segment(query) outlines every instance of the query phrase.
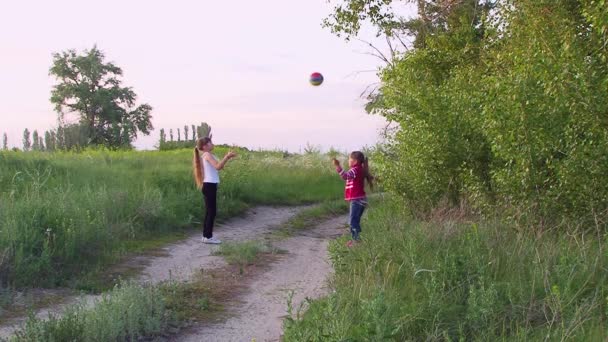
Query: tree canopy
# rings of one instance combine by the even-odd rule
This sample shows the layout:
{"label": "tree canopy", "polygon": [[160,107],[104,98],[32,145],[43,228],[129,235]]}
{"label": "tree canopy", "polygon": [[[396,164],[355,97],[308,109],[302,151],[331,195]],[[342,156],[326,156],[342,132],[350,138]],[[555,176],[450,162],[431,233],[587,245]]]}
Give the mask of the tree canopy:
{"label": "tree canopy", "polygon": [[148,135],[153,128],[151,121],[151,115],[152,107],[147,104],[136,105],[137,96],[131,87],[123,87],[121,77],[123,73],[121,69],[113,63],[104,61],[105,57],[103,52],[96,47],[79,54],[74,50],[70,50],[54,54],[50,75],[54,76],[58,83],[53,86],[51,94],[51,101],[55,106],[61,123],[65,120],[67,114],[73,113],[77,115],[80,124],[87,129],[88,144],[97,145],[102,145],[113,148],[130,146],[139,133]]}

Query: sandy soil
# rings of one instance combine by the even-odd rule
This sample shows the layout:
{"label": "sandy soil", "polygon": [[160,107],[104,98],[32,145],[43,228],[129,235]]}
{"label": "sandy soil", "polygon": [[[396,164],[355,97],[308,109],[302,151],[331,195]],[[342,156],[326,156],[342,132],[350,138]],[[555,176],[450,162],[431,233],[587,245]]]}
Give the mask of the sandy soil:
{"label": "sandy soil", "polygon": [[[193,274],[201,269],[218,268],[226,265],[222,257],[211,255],[219,246],[201,243],[202,233],[179,243],[169,245],[162,249],[165,255],[153,258],[145,256],[132,260],[131,263],[139,263],[145,266],[139,279],[143,282],[157,283],[168,279],[181,280],[187,280]],[[233,241],[262,240],[264,236],[280,226],[297,213],[302,208],[294,207],[258,207],[249,211],[245,216],[233,219],[226,223],[217,225],[214,229],[214,237],[226,242]]]}
{"label": "sandy soil", "polygon": [[305,298],[317,298],[327,293],[327,280],[332,271],[328,258],[327,245],[329,240],[338,236],[345,232],[344,225],[346,217],[338,217],[322,223],[313,229],[304,231],[300,234],[279,242],[274,245],[289,252],[286,256],[271,265],[269,269],[250,284],[244,294],[231,303],[228,308],[231,318],[219,323],[202,324],[186,333],[176,337],[171,341],[279,341],[282,333],[282,321],[287,313],[288,298],[292,296],[292,305],[296,309],[305,302]]}

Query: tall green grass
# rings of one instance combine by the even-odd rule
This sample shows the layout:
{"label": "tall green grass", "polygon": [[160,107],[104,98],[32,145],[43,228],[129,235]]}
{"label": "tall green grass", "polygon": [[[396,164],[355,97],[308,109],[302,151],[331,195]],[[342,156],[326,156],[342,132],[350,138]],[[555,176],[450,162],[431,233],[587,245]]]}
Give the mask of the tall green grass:
{"label": "tall green grass", "polygon": [[[199,226],[203,213],[202,196],[193,186],[191,166],[192,150],[152,151],[147,152],[91,150],[80,153],[40,153],[0,152],[0,283],[17,287],[66,285],[70,280],[99,269],[120,257],[133,242],[157,238],[183,228]],[[303,204],[340,198],[342,185],[333,174],[328,158],[318,155],[300,155],[284,157],[283,153],[242,151],[238,158],[230,162],[222,172],[218,196],[219,220],[240,214],[250,205]],[[215,153],[220,157],[227,151],[218,149]]]}
{"label": "tall green grass", "polygon": [[508,225],[493,222],[475,223],[445,219],[434,223],[413,221],[401,204],[392,201],[382,202],[373,201],[363,220],[363,242],[350,250],[341,239],[329,245],[336,274],[332,284],[336,291],[327,297],[313,302],[304,314],[291,307],[291,316],[285,320],[285,341],[342,341],[471,340],[489,341],[500,340],[565,340],[596,341],[608,339],[606,318],[608,314],[608,246],[604,231],[594,230],[568,235],[559,234],[549,231],[534,234],[521,232]]}
{"label": "tall green grass", "polygon": [[226,261],[230,264],[235,264],[241,266],[251,264],[255,261],[259,254],[264,253],[271,253],[275,254],[279,252],[279,250],[262,241],[250,240],[249,241],[237,242],[229,242],[221,244],[218,249],[214,254],[217,255],[223,256]]}
{"label": "tall green grass", "polygon": [[[168,308],[163,287],[157,286],[145,286],[134,284],[125,284],[116,287],[107,293],[90,308],[83,303],[70,306],[61,316],[50,315],[48,319],[41,319],[31,316],[24,325],[8,340],[12,342],[57,341],[135,341],[159,335],[170,326],[178,323],[175,313]],[[162,285],[166,288],[172,285]]]}

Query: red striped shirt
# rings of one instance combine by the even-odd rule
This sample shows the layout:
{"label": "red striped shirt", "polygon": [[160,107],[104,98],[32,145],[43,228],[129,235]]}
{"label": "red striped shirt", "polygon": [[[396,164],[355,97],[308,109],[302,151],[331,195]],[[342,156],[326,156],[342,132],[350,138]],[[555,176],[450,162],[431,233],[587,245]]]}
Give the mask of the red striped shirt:
{"label": "red striped shirt", "polygon": [[363,170],[360,165],[356,165],[348,171],[344,171],[341,167],[337,167],[336,170],[342,179],[346,180],[344,197],[347,201],[365,198],[366,194],[364,188],[364,177]]}

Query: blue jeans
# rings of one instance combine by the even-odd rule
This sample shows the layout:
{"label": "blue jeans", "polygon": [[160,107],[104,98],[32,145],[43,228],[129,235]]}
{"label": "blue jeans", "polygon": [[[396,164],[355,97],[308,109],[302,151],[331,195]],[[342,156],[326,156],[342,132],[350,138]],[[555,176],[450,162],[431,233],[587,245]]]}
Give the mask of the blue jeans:
{"label": "blue jeans", "polygon": [[349,221],[351,234],[353,240],[359,240],[361,231],[360,221],[363,213],[365,209],[367,203],[365,198],[362,199],[350,200],[350,206]]}

